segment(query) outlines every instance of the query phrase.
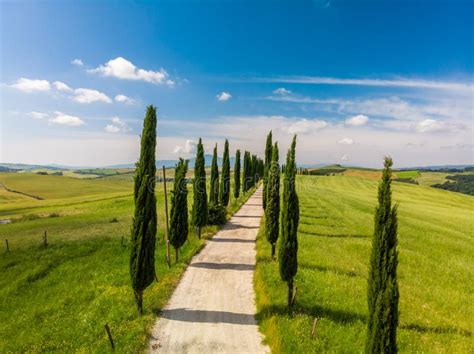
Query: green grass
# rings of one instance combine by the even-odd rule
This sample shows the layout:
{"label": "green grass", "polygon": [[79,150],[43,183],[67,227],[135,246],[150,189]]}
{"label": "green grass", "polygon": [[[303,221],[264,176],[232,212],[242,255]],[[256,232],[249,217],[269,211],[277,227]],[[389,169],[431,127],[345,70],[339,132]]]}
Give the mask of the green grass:
{"label": "green grass", "polygon": [[[49,352],[53,351],[70,352],[109,352],[109,344],[104,326],[107,322],[110,326],[118,353],[143,351],[147,346],[149,332],[161,308],[165,305],[192,256],[203,247],[205,240],[218,230],[217,226],[205,227],[203,239],[199,240],[191,233],[181,252],[180,261],[175,265],[173,256],[171,269],[167,269],[165,261],[164,224],[164,199],[162,182],[157,184],[158,232],[155,258],[156,270],[159,281],[154,283],[145,291],[144,298],[145,315],[138,317],[133,300],[128,266],[130,251],[128,243],[133,212],[132,177],[121,175],[96,179],[81,180],[67,177],[12,173],[0,175],[0,180],[6,184],[51,199],[37,200],[13,193],[15,200],[1,199],[0,218],[12,218],[15,222],[0,227],[0,352]],[[231,201],[228,208],[229,214],[237,210],[249,195]],[[41,244],[44,230],[48,232],[49,247],[45,248]],[[192,191],[190,186],[188,209],[192,207]],[[9,240],[10,252],[5,252],[5,239]],[[172,190],[172,182],[167,185]]]}
{"label": "green grass", "polygon": [[404,179],[407,178],[416,179],[419,175],[420,177],[420,172],[416,170],[411,170],[413,171],[395,171],[395,174],[396,178],[400,178]]}
{"label": "green grass", "polygon": [[[286,284],[279,279],[278,262],[270,260],[270,248],[261,229],[257,242],[257,264],[255,280],[259,324],[273,352],[297,353],[316,352],[360,352],[364,350],[367,311],[366,292],[374,209],[376,204],[377,181],[360,177],[338,176],[323,177],[299,176],[297,182],[300,204],[298,272],[294,282],[298,288],[294,310],[290,315],[286,308]],[[473,328],[474,309],[472,300],[474,271],[474,230],[474,201],[473,197],[427,187],[394,182],[393,199],[399,203],[399,256],[400,322],[398,334],[399,350],[403,352],[428,352],[463,353],[472,352],[474,347]],[[315,316],[319,318],[314,339],[310,334]]]}

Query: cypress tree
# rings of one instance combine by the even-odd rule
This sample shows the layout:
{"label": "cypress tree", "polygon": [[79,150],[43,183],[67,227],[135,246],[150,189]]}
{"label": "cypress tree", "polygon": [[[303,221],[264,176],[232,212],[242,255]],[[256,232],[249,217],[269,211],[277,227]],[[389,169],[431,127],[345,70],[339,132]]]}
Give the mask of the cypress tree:
{"label": "cypress tree", "polygon": [[278,146],[276,142],[272,150],[272,158],[268,169],[267,190],[267,207],[265,210],[265,230],[267,239],[270,244],[272,249],[271,253],[272,259],[275,257],[275,247],[279,234],[279,224],[280,202],[280,181],[279,158]]}
{"label": "cypress tree", "polygon": [[141,138],[141,148],[139,161],[137,161],[134,182],[134,199],[135,209],[131,233],[131,246],[130,271],[133,290],[136,304],[139,313],[143,314],[143,291],[152,283],[155,278],[155,241],[157,229],[157,222],[155,188],[155,178],[156,170],[155,159],[156,137],[156,108],[148,105]]}
{"label": "cypress tree", "polygon": [[295,174],[296,170],[295,155],[296,136],[294,136],[292,143],[287,155],[286,164],[286,170],[284,178],[284,184],[283,201],[281,219],[281,235],[279,249],[279,267],[281,279],[287,282],[288,288],[288,307],[292,307],[293,287],[293,279],[297,272],[297,255],[298,247],[297,234],[299,219],[299,202],[295,187]]}
{"label": "cypress tree", "polygon": [[391,168],[393,163],[391,158],[386,157],[384,163],[384,169],[382,178],[378,188],[378,206],[375,211],[374,224],[374,234],[373,238],[368,281],[368,306],[369,312],[366,348],[366,353],[397,353],[397,348],[396,336],[398,323],[398,309],[399,293],[397,279],[398,256],[397,251],[397,205],[392,207],[391,196]]}
{"label": "cypress tree", "polygon": [[240,177],[240,171],[241,161],[240,150],[238,150],[237,149],[235,158],[234,175],[234,198],[236,199],[239,197],[240,193],[240,186],[241,182]]}
{"label": "cypress tree", "polygon": [[197,146],[197,153],[195,163],[194,173],[193,190],[193,200],[192,221],[197,230],[198,237],[200,238],[201,234],[201,229],[207,224],[208,214],[207,196],[206,185],[206,180],[205,161],[204,150],[201,137]]}
{"label": "cypress tree", "polygon": [[230,171],[229,148],[229,144],[227,138],[225,141],[223,158],[222,173],[222,178],[220,186],[220,203],[225,207],[228,205],[230,197]]}
{"label": "cypress tree", "polygon": [[252,155],[251,160],[251,187],[253,187],[256,185],[257,179],[257,157],[256,155]]}
{"label": "cypress tree", "polygon": [[251,184],[251,174],[250,157],[250,153],[247,151],[245,151],[244,156],[244,168],[243,193],[247,192],[250,188]]}
{"label": "cypress tree", "polygon": [[219,200],[219,175],[217,159],[217,145],[216,143],[213,153],[213,157],[211,167],[210,193],[210,203],[213,204],[218,204]]}
{"label": "cypress tree", "polygon": [[263,182],[263,186],[262,203],[264,209],[266,209],[267,188],[267,184],[269,173],[270,165],[272,161],[272,131],[270,131],[268,135],[267,135],[265,152],[264,173],[263,178],[264,178]]}
{"label": "cypress tree", "polygon": [[188,215],[187,196],[188,192],[187,187],[186,175],[188,167],[188,161],[181,158],[180,159],[176,166],[175,173],[174,187],[172,192],[171,201],[170,233],[170,243],[175,248],[176,254],[176,261],[178,261],[178,253],[179,249],[186,241],[188,234]]}

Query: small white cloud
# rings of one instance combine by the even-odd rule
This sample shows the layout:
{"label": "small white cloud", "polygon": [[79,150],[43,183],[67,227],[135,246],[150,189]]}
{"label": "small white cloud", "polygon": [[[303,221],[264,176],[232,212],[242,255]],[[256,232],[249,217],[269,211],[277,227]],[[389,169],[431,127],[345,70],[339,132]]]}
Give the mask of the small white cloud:
{"label": "small white cloud", "polygon": [[328,122],[321,120],[315,120],[301,119],[294,122],[284,127],[283,126],[283,130],[290,134],[308,134],[315,131],[322,129],[328,126]]}
{"label": "small white cloud", "polygon": [[52,83],[54,84],[53,85],[58,91],[71,92],[74,90],[66,84],[62,82],[58,81],[56,81]]}
{"label": "small white cloud", "polygon": [[196,149],[196,142],[192,140],[186,140],[185,145],[183,146],[178,145],[174,148],[173,153],[178,154],[182,153],[186,154],[190,154],[195,153]]}
{"label": "small white cloud", "polygon": [[71,62],[71,64],[78,66],[83,66],[84,64],[82,60],[77,58],[75,60],[74,58]]}
{"label": "small white cloud", "polygon": [[35,119],[43,119],[48,117],[48,114],[34,111],[31,112],[27,114],[29,115],[29,116]]}
{"label": "small white cloud", "polygon": [[24,78],[20,78],[14,84],[10,85],[12,87],[21,91],[26,92],[28,93],[37,91],[38,92],[45,91],[49,91],[51,87],[49,81],[45,80],[30,79]]}
{"label": "small white cloud", "polygon": [[283,95],[288,95],[292,93],[291,91],[286,89],[282,87],[283,88],[278,88],[272,92],[275,94],[281,95],[285,96]]}
{"label": "small white cloud", "polygon": [[341,156],[341,161],[347,161],[349,158],[350,157],[346,154],[345,154]]}
{"label": "small white cloud", "polygon": [[367,116],[360,114],[358,115],[357,115],[348,119],[346,119],[345,123],[346,125],[355,126],[361,126],[367,124],[367,123],[369,120],[369,118]]}
{"label": "small white cloud", "polygon": [[99,91],[90,89],[79,88],[79,89],[74,90],[74,96],[71,98],[75,101],[81,103],[87,103],[100,102],[111,103],[112,101],[107,95]]}
{"label": "small white cloud", "polygon": [[349,138],[344,138],[340,140],[339,139],[338,144],[346,145],[350,145],[354,144],[354,143],[353,139]]}
{"label": "small white cloud", "polygon": [[218,100],[219,101],[223,102],[227,101],[232,98],[232,95],[230,93],[226,92],[222,92],[215,96]]}
{"label": "small white cloud", "polygon": [[115,101],[129,105],[131,105],[135,104],[135,100],[122,94],[118,94],[120,95],[116,95],[114,99],[115,99]]}
{"label": "small white cloud", "polygon": [[422,133],[431,132],[438,132],[447,129],[446,125],[444,122],[431,119],[427,119],[423,120],[417,124],[416,129],[417,131]]}
{"label": "small white cloud", "polygon": [[64,114],[60,112],[56,112],[56,117],[54,118],[49,119],[49,122],[55,124],[65,125],[72,126],[77,126],[84,125],[85,123],[81,118],[74,116]]}
{"label": "small white cloud", "polygon": [[121,57],[117,57],[117,58],[110,60],[106,63],[94,69],[88,70],[91,73],[97,73],[103,76],[127,80],[139,80],[155,84],[166,84],[170,86],[174,85],[174,81],[168,79],[169,75],[162,67],[159,71],[146,70],[138,68],[131,62]]}
{"label": "small white cloud", "polygon": [[130,130],[127,125],[123,120],[118,117],[113,117],[111,120],[112,124],[107,124],[105,128],[105,131],[109,133],[125,133],[130,131]]}

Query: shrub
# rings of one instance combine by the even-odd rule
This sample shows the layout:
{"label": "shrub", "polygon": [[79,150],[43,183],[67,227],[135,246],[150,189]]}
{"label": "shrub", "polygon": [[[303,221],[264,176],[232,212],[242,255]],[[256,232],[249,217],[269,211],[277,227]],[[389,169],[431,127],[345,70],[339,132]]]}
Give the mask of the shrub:
{"label": "shrub", "polygon": [[225,207],[219,204],[210,203],[209,207],[208,222],[209,225],[222,225],[227,221],[226,216],[226,211]]}

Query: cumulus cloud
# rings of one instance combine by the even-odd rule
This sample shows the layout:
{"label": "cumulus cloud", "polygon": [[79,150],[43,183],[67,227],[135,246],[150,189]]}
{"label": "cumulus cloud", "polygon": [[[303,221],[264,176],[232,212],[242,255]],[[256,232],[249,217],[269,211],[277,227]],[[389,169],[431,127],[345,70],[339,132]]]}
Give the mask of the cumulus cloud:
{"label": "cumulus cloud", "polygon": [[54,88],[59,91],[70,92],[71,92],[74,90],[66,84],[62,82],[58,81],[54,81],[53,84]]}
{"label": "cumulus cloud", "polygon": [[75,60],[74,58],[71,62],[71,64],[78,66],[83,66],[84,64],[82,60],[77,58]]}
{"label": "cumulus cloud", "polygon": [[118,94],[120,95],[116,95],[114,99],[115,99],[115,101],[129,105],[131,105],[135,104],[135,100],[122,94]]}
{"label": "cumulus cloud", "polygon": [[125,133],[130,131],[130,130],[125,121],[124,121],[118,117],[113,117],[111,120],[111,124],[107,124],[105,128],[105,131],[109,133]]}
{"label": "cumulus cloud", "polygon": [[289,124],[283,128],[287,133],[292,134],[308,134],[319,130],[324,128],[328,126],[328,123],[325,121],[316,119],[312,120],[305,119],[303,118]]}
{"label": "cumulus cloud", "polygon": [[170,79],[168,73],[162,68],[158,71],[147,70],[138,68],[131,62],[122,57],[117,57],[94,69],[87,70],[91,73],[96,73],[108,77],[113,77],[126,80],[138,80],[156,84],[165,84],[169,86],[174,86],[174,81]]}
{"label": "cumulus cloud", "polygon": [[196,149],[196,142],[192,140],[186,140],[184,146],[179,145],[175,146],[175,147],[173,151],[174,154],[183,154],[181,153],[187,154],[191,154],[195,153]]}
{"label": "cumulus cloud", "polygon": [[48,117],[48,115],[47,113],[43,113],[35,111],[33,111],[27,114],[32,118],[37,119],[43,119]]}
{"label": "cumulus cloud", "polygon": [[217,100],[222,102],[227,101],[232,98],[232,95],[229,93],[224,91],[216,95]]}
{"label": "cumulus cloud", "polygon": [[283,95],[288,95],[292,93],[291,91],[286,89],[282,87],[280,88],[278,88],[273,91],[274,94],[280,95],[285,96]]}
{"label": "cumulus cloud", "polygon": [[77,126],[84,125],[85,123],[82,119],[76,116],[75,116],[64,114],[60,112],[56,112],[56,117],[49,119],[49,122],[53,124],[65,125],[70,126]]}
{"label": "cumulus cloud", "polygon": [[75,90],[74,91],[74,96],[71,98],[75,101],[81,103],[88,103],[99,102],[112,103],[112,100],[105,94],[99,91],[91,89],[80,88]]}
{"label": "cumulus cloud", "polygon": [[355,126],[362,126],[366,124],[369,120],[369,118],[367,116],[360,114],[358,115],[357,115],[348,119],[346,119],[345,123],[346,125]]}
{"label": "cumulus cloud", "polygon": [[338,141],[338,144],[346,145],[350,145],[354,144],[354,140],[350,138],[343,138]]}
{"label": "cumulus cloud", "polygon": [[422,133],[431,132],[437,132],[445,130],[448,128],[445,122],[433,120],[434,119],[426,119],[421,121],[417,124],[416,129],[417,131]]}
{"label": "cumulus cloud", "polygon": [[46,80],[32,79],[23,78],[19,78],[14,84],[10,85],[12,87],[19,90],[27,93],[36,92],[40,92],[49,91],[51,87],[50,83]]}

